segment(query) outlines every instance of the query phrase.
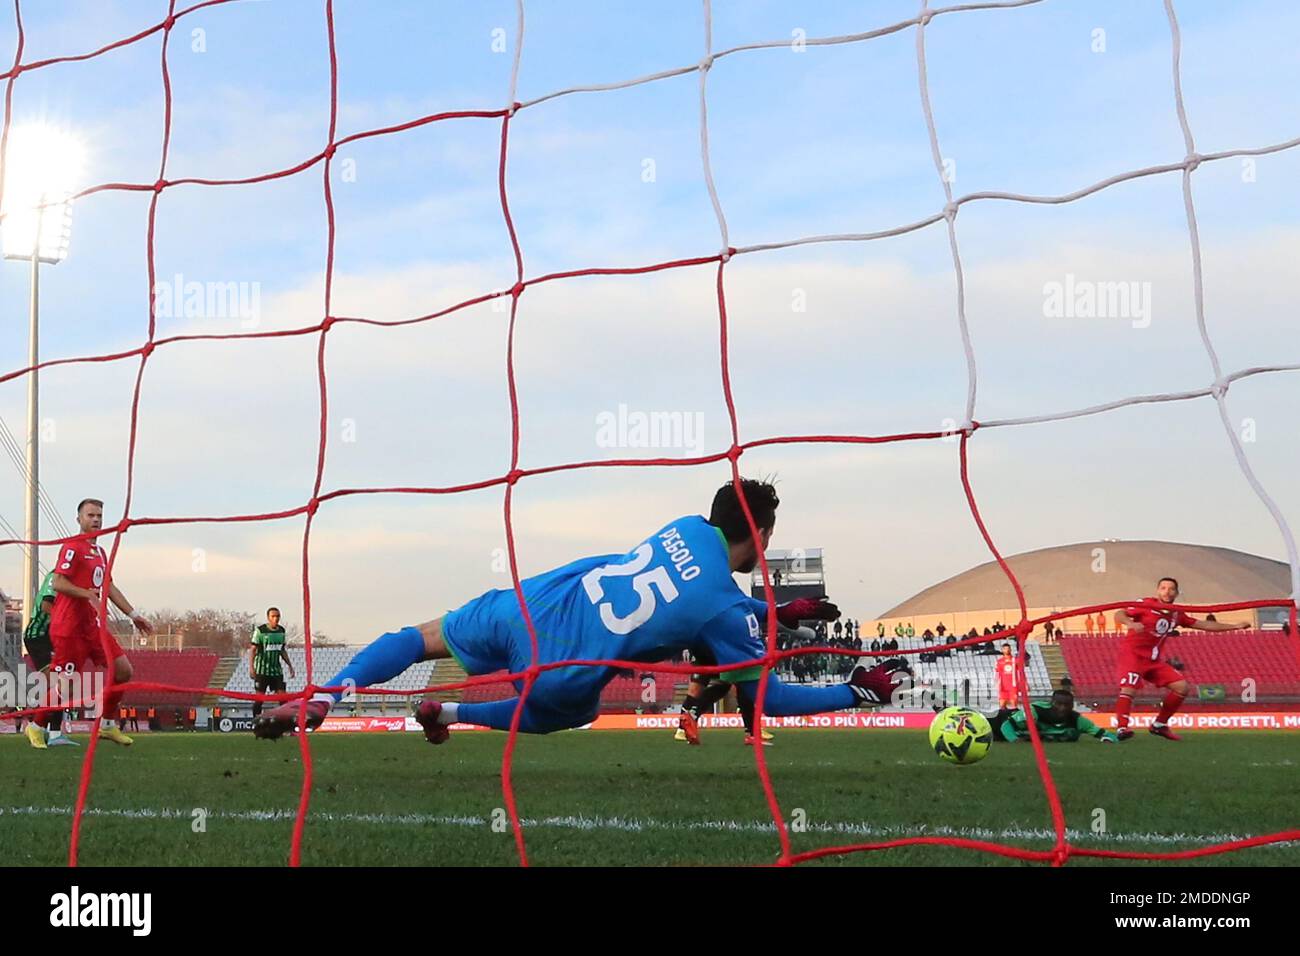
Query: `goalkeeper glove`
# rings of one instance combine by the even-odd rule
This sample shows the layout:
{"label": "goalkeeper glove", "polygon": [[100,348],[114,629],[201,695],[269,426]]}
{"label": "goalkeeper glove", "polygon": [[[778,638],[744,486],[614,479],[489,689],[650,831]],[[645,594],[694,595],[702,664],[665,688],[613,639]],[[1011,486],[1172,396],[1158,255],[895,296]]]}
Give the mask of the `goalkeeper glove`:
{"label": "goalkeeper glove", "polygon": [[897,686],[913,674],[905,660],[896,657],[887,659],[869,669],[862,666],[855,667],[847,683],[857,698],[859,706],[883,706],[889,703]]}
{"label": "goalkeeper glove", "polygon": [[817,598],[799,598],[776,606],[777,619],[785,628],[796,629],[802,620],[821,620],[832,621],[838,619],[841,615],[839,608],[825,599],[825,594]]}

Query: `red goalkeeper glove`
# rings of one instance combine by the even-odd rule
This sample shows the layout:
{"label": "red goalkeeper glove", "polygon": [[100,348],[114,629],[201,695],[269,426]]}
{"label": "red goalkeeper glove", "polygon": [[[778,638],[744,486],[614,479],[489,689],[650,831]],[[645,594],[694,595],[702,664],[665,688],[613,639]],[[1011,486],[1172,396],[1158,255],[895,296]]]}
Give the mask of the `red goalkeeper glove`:
{"label": "red goalkeeper glove", "polygon": [[904,659],[896,657],[887,659],[869,669],[862,666],[855,667],[847,683],[857,698],[859,706],[882,706],[889,703],[895,688],[913,673]]}
{"label": "red goalkeeper glove", "polygon": [[841,613],[837,606],[827,601],[824,594],[818,598],[800,598],[776,606],[777,619],[785,628],[796,629],[802,620],[818,620],[833,621],[840,617]]}

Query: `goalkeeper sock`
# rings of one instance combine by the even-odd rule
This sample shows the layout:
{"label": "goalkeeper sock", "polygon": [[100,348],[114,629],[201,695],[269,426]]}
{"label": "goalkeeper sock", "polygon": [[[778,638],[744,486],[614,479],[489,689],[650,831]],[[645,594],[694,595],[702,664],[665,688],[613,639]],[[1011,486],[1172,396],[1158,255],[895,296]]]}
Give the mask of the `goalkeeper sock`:
{"label": "goalkeeper sock", "polygon": [[[350,686],[355,689],[377,685],[392,679],[423,659],[425,651],[423,635],[417,627],[408,627],[398,631],[384,634],[354,656],[348,664],[328,681],[326,687]],[[343,692],[319,692],[312,699],[326,700],[332,703],[342,699]]]}
{"label": "goalkeeper sock", "polygon": [[1132,706],[1132,697],[1122,694],[1118,696],[1116,704],[1116,720],[1118,728],[1122,729],[1128,726],[1130,718],[1130,713]]}
{"label": "goalkeeper sock", "polygon": [[1159,712],[1154,722],[1158,726],[1165,726],[1168,722],[1170,718],[1178,709],[1185,699],[1185,695],[1171,690],[1164,699]]}
{"label": "goalkeeper sock", "polygon": [[441,725],[449,725],[457,722],[459,707],[458,702],[443,702],[436,722]]}

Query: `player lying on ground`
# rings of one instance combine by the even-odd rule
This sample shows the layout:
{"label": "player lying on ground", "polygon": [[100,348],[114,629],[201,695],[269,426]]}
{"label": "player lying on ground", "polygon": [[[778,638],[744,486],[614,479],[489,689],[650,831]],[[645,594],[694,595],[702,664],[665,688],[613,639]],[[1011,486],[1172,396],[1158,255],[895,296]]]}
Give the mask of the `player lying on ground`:
{"label": "player lying on ground", "polygon": [[[711,712],[713,706],[730,692],[734,684],[722,674],[692,674],[687,694],[682,704],[682,714],[673,739],[695,746],[700,745],[699,720],[704,713]],[[801,632],[811,640],[813,633],[811,629],[799,627],[799,621],[808,619],[835,620],[841,614],[836,606],[826,601],[824,595],[816,599],[797,599],[777,606],[779,628],[786,633]],[[737,692],[737,704],[745,731],[744,743],[751,746],[755,741],[754,701]],[[684,651],[684,659],[700,667],[716,666],[716,662],[706,648]],[[756,602],[756,612],[761,620],[766,621],[767,604],[760,601]],[[764,746],[769,746],[774,736],[764,727],[759,736]]]}
{"label": "player lying on ground", "polygon": [[1248,624],[1197,620],[1183,612],[1160,609],[1159,604],[1174,604],[1179,594],[1178,581],[1170,576],[1159,579],[1155,597],[1116,612],[1117,624],[1128,627],[1117,660],[1119,690],[1116,706],[1119,741],[1131,739],[1134,732],[1128,727],[1133,698],[1144,681],[1169,689],[1157,716],[1149,730],[1151,734],[1175,741],[1181,738],[1169,729],[1168,721],[1185,699],[1188,685],[1182,674],[1160,657],[1165,638],[1177,627],[1208,631],[1247,630]]}
{"label": "player lying on ground", "polygon": [[[1071,692],[1064,690],[1056,690],[1050,700],[1031,701],[1030,705],[1039,735],[1043,742],[1075,742],[1084,734],[1095,737],[1103,742],[1114,743],[1119,739],[1115,733],[1101,728],[1074,710],[1074,698]],[[1004,711],[989,719],[994,731],[994,740],[1013,742],[1030,740],[1028,719],[1023,708],[1008,712]]]}
{"label": "player lying on ground", "polygon": [[62,543],[52,578],[52,586],[56,596],[51,615],[50,636],[53,647],[52,669],[56,677],[74,674],[89,660],[106,671],[107,685],[102,702],[101,736],[128,747],[133,741],[106,716],[116,713],[121,693],[114,686],[130,681],[133,671],[125,653],[100,618],[100,590],[106,587],[109,598],[145,634],[153,632],[150,622],[137,612],[107,576],[107,555],[95,542],[102,525],[102,500],[86,499],[79,504],[77,515],[79,531],[88,537],[70,539]]}
{"label": "player lying on ground", "polygon": [[[709,519],[689,515],[673,521],[625,554],[585,558],[520,582],[535,627],[539,664],[570,660],[613,659],[647,663],[658,662],[686,648],[707,648],[722,667],[764,655],[763,629],[753,600],[738,588],[732,573],[751,573],[772,535],[779,501],[772,484],[745,479],[744,495],[760,533],[754,540],[735,488],[730,482],[716,492]],[[362,651],[324,686],[373,686],[392,679],[419,661],[454,657],[469,675],[525,671],[532,663],[531,643],[514,589],[492,590],[436,620],[383,635]],[[520,713],[519,729],[526,733],[544,733],[586,725],[597,716],[602,688],[618,673],[618,667],[568,666],[539,674]],[[773,673],[768,676],[764,712],[780,717],[886,704],[905,664],[896,659],[869,669],[857,667],[847,682],[825,688],[783,684]],[[416,714],[431,744],[447,740],[447,724],[462,722],[504,730],[510,727],[518,702],[514,699],[456,704],[424,700]],[[265,714],[253,725],[256,736],[274,738],[297,727],[300,703],[294,700]],[[318,726],[341,694],[320,693],[306,705],[308,727]],[[762,667],[750,666],[727,674],[753,700]]]}

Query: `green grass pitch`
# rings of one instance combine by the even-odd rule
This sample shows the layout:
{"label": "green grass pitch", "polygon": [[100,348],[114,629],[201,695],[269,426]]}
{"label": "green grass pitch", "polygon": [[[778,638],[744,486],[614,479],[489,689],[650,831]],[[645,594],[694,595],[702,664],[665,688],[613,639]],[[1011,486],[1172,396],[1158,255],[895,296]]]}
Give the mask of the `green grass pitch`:
{"label": "green grass pitch", "polygon": [[[570,732],[518,739],[513,785],[533,865],[754,865],[774,862],[779,848],[749,749],[738,731],[712,730],[698,749],[673,741],[669,732]],[[928,751],[922,731],[855,732],[796,730],[780,732],[766,756],[796,851],[917,834],[950,834],[1050,850],[1050,816],[1029,745],[997,746],[984,762],[967,767],[948,766]],[[272,866],[286,864],[302,775],[298,743],[213,734],[141,734],[131,749],[100,745],[81,845],[81,865]],[[316,778],[303,848],[304,865],[515,865],[518,860],[504,810],[499,774],[505,734],[463,732],[436,749],[414,734],[318,735],[311,739]],[[1102,848],[1165,851],[1295,828],[1300,822],[1294,795],[1300,756],[1294,734],[1199,731],[1174,744],[1142,735],[1120,746],[1086,740],[1047,748],[1074,842]],[[67,858],[71,813],[84,748],[32,751],[23,737],[0,737],[0,840],[8,865],[61,865]],[[1025,865],[999,856],[945,847],[908,847],[835,858],[811,865]],[[1193,860],[1209,865],[1300,865],[1300,842]],[[1097,865],[1099,861],[1074,858],[1069,865]],[[1104,833],[1092,829],[1104,812]]]}

